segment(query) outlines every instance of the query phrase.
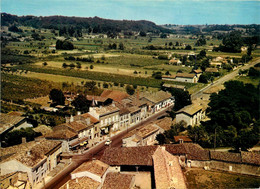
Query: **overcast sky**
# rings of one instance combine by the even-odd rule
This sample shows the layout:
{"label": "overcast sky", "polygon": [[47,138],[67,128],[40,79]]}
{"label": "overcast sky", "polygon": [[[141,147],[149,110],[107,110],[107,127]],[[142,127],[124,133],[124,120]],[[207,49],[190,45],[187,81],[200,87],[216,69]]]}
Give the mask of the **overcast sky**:
{"label": "overcast sky", "polygon": [[17,15],[30,15],[41,16],[60,15],[69,16],[92,17],[96,16],[104,18],[122,20],[122,19],[133,20],[149,20],[154,22],[157,24],[254,24],[260,24],[260,0],[255,1],[243,0],[228,0],[230,1],[222,0],[1,0],[1,12],[4,12]]}

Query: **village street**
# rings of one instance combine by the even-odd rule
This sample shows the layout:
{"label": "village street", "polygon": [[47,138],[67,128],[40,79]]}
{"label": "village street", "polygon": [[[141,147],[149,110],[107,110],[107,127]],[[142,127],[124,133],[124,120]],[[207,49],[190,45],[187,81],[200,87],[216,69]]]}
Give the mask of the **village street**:
{"label": "village street", "polygon": [[166,115],[166,111],[173,107],[169,107],[153,115],[133,126],[124,130],[110,138],[112,140],[112,144],[109,146],[105,146],[105,141],[104,141],[93,147],[84,153],[79,155],[75,155],[72,157],[70,165],[68,166],[45,184],[45,187],[41,182],[41,187],[48,189],[48,188],[53,189],[57,189],[67,182],[70,178],[70,173],[80,165],[87,160],[93,159],[93,158],[97,159],[101,158],[102,155],[105,149],[111,147],[120,147],[122,143],[122,139],[128,132],[141,126],[149,123],[156,120],[160,117]]}
{"label": "village street", "polygon": [[238,68],[230,73],[224,76],[213,82],[213,84],[210,84],[205,87],[199,91],[191,95],[191,99],[193,100],[204,97],[203,96],[203,94],[206,90],[211,89],[224,84],[225,82],[233,79],[238,75],[239,69],[246,70],[244,69],[248,69],[253,66],[260,62],[260,58],[256,58],[255,60],[250,63]]}

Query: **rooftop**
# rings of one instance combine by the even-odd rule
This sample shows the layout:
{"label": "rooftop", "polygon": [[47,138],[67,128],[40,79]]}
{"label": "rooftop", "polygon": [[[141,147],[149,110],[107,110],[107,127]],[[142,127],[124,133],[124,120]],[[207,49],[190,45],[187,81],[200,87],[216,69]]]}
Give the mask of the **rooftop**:
{"label": "rooftop", "polygon": [[172,124],[173,123],[172,118],[168,117],[165,117],[165,118],[157,120],[153,122],[155,124],[164,130],[169,130],[171,128]]}
{"label": "rooftop", "polygon": [[121,173],[115,172],[111,172],[107,174],[105,180],[103,184],[102,189],[128,189],[132,188],[133,183],[134,175],[132,175]]}
{"label": "rooftop", "polygon": [[206,68],[205,72],[208,72],[213,73],[218,72],[218,69],[216,68]]}
{"label": "rooftop", "polygon": [[121,91],[109,90],[104,90],[100,96],[103,97],[110,98],[117,102],[122,102],[120,101],[128,97],[129,95],[126,93]]}
{"label": "rooftop", "polygon": [[242,158],[242,162],[244,163],[251,164],[260,165],[260,155],[259,153],[247,152],[243,152],[242,150],[241,154]]}
{"label": "rooftop", "polygon": [[146,137],[151,135],[153,133],[159,130],[160,129],[152,124],[150,124],[146,125],[145,127],[143,127],[135,133],[137,135],[141,137],[142,138],[146,138]]}
{"label": "rooftop", "polygon": [[162,91],[160,91],[152,93],[146,91],[146,92],[141,93],[140,96],[140,97],[145,98],[154,103],[158,103],[164,100],[171,98],[173,96],[170,93]]}
{"label": "rooftop", "polygon": [[192,116],[193,115],[199,111],[203,109],[203,107],[201,105],[197,104],[192,104],[187,106],[186,106],[176,112],[176,114],[183,113],[185,113]]}
{"label": "rooftop", "polygon": [[52,132],[45,135],[46,138],[55,139],[69,139],[73,138],[77,136],[77,133],[72,131],[68,129],[59,129],[55,130]]}
{"label": "rooftop", "polygon": [[5,162],[11,160],[16,160],[29,167],[33,167],[45,158],[45,154],[46,155],[59,145],[62,143],[58,141],[42,140],[37,142],[35,141],[30,142],[10,147],[6,148],[1,148],[0,150],[1,158],[1,162]]}
{"label": "rooftop", "polygon": [[90,118],[90,120],[91,124],[95,124],[99,122],[97,119],[88,113],[84,113],[86,114],[83,114],[75,116],[75,117],[79,116],[84,118],[87,119],[85,118]]}
{"label": "rooftop", "polygon": [[20,122],[26,118],[24,117],[14,115],[4,114],[5,113],[0,113],[0,134],[1,134],[5,131],[14,126]]}
{"label": "rooftop", "polygon": [[168,152],[160,147],[158,147],[153,156],[154,168],[155,180],[156,188],[165,189],[172,188],[185,189],[187,188],[185,182],[184,176],[181,169],[178,158],[172,155]]}
{"label": "rooftop", "polygon": [[223,152],[217,151],[210,151],[210,156],[212,160],[216,160],[223,161],[232,162],[241,163],[242,161],[241,155],[238,153]]}
{"label": "rooftop", "polygon": [[110,165],[141,165],[152,166],[153,164],[152,156],[157,148],[159,146],[142,146],[138,147],[123,147],[125,148],[120,147],[116,147],[108,148],[105,150],[101,160],[102,161]]}
{"label": "rooftop", "polygon": [[189,78],[194,78],[195,76],[195,74],[191,73],[178,73],[177,72],[176,77]]}
{"label": "rooftop", "polygon": [[78,178],[71,180],[70,180],[61,187],[60,189],[69,189],[67,188],[72,189],[97,189],[100,185],[100,183],[96,181],[91,179],[88,177],[80,177],[82,178]]}
{"label": "rooftop", "polygon": [[92,101],[93,99],[100,102],[104,102],[110,98],[98,96],[88,95],[86,96],[87,100]]}
{"label": "rooftop", "polygon": [[174,136],[175,143],[176,142],[177,142],[181,140],[184,142],[192,142],[192,140],[187,136]]}
{"label": "rooftop", "polygon": [[108,106],[103,107],[99,107],[93,108],[96,110],[97,114],[101,115],[115,112],[119,111],[119,108],[118,108],[114,105],[113,104]]}
{"label": "rooftop", "polygon": [[78,168],[74,170],[71,174],[73,174],[86,171],[90,172],[101,177],[103,176],[106,171],[109,167],[110,166],[98,160],[91,160],[93,161],[89,161],[85,162],[78,167]]}

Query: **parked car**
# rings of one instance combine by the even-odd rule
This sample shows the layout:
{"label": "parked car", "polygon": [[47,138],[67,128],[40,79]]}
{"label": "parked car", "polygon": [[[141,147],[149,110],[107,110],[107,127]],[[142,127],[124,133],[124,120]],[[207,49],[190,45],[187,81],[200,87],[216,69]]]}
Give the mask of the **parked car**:
{"label": "parked car", "polygon": [[112,142],[109,138],[105,143],[105,145],[110,145]]}

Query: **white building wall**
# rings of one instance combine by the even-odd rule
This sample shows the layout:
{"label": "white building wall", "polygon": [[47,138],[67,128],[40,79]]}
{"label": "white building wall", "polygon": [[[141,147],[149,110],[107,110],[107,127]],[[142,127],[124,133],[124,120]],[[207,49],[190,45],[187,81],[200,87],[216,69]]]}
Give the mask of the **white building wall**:
{"label": "white building wall", "polygon": [[183,120],[184,121],[188,124],[186,125],[193,125],[192,121],[192,117],[189,116],[185,114],[181,113],[177,114],[176,115],[176,123],[178,123]]}
{"label": "white building wall", "polygon": [[175,80],[176,81],[182,82],[195,83],[195,79],[193,78],[186,78],[180,77],[176,77]]}

